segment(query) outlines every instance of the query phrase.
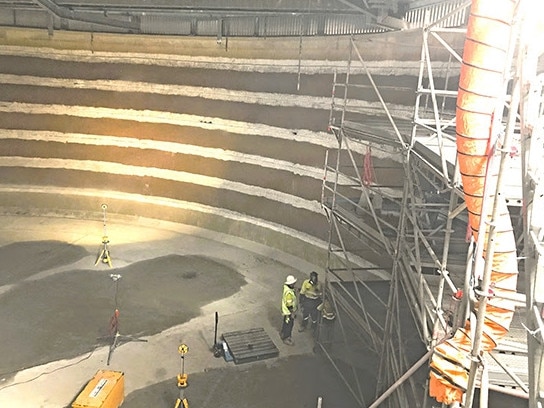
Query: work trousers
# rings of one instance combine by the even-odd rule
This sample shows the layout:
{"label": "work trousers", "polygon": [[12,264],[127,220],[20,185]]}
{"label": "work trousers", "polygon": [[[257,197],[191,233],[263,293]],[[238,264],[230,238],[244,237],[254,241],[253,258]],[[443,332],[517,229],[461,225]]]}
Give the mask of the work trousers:
{"label": "work trousers", "polygon": [[280,336],[282,340],[284,340],[291,337],[294,323],[294,319],[289,315],[285,315],[287,316],[283,316],[282,328],[281,331]]}
{"label": "work trousers", "polygon": [[317,308],[321,302],[321,299],[317,298],[318,299],[312,299],[304,297],[301,301],[302,311],[302,317],[303,319],[301,323],[302,327],[306,327],[310,319],[313,324],[317,324],[318,318],[318,312]]}

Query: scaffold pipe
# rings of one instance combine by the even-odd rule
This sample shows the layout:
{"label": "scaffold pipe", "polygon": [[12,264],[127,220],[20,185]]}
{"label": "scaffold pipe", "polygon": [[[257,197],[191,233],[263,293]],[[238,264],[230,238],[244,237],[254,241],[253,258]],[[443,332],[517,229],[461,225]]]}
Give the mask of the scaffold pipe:
{"label": "scaffold pipe", "polygon": [[[489,278],[485,280],[474,308],[485,307],[482,333],[476,340],[474,323],[467,322],[453,334],[452,338],[436,346],[432,355],[429,388],[430,396],[445,404],[462,403],[464,394],[467,389],[473,356],[473,342],[477,343],[479,352],[491,351],[508,331],[513,316],[514,304],[503,297],[493,297],[493,293],[511,293],[516,291],[518,271],[516,253],[516,245],[509,212],[503,195],[495,192],[497,173],[489,164],[499,138],[496,125],[502,117],[502,111],[497,108],[505,89],[504,73],[510,61],[509,51],[516,1],[512,0],[473,0],[468,24],[459,83],[456,117],[457,154],[469,219],[469,226],[475,241],[482,245],[477,253],[491,266]],[[487,249],[489,241],[493,243],[492,250]],[[485,234],[478,240],[479,233]],[[489,250],[489,259],[485,259]]]}
{"label": "scaffold pipe", "polygon": [[377,408],[384,401],[401,385],[412,375],[425,363],[427,362],[432,353],[432,349],[424,355],[409,369],[393,384],[375,401],[367,408]]}

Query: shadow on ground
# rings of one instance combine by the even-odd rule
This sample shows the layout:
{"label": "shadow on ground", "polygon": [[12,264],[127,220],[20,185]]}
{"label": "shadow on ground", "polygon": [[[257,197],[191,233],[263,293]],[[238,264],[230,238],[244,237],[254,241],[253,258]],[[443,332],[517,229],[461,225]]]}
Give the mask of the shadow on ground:
{"label": "shadow on ground", "polygon": [[[323,407],[345,407],[350,408],[358,406],[338,377],[331,372],[332,367],[321,355],[314,355],[293,356],[285,358],[238,365],[227,368],[210,370],[206,372],[189,375],[188,386],[185,392],[189,405],[202,408],[266,408],[291,407],[304,408],[317,407],[317,397],[323,397]],[[126,396],[123,408],[159,408],[173,407],[179,394],[175,376],[172,379],[134,392]],[[190,356],[186,363],[190,365]]]}

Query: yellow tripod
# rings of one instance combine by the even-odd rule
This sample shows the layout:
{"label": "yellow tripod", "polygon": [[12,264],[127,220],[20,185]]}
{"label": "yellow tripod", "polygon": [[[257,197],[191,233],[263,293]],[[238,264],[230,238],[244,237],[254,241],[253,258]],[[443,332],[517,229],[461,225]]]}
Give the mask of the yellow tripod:
{"label": "yellow tripod", "polygon": [[104,263],[108,264],[111,269],[112,263],[109,250],[108,245],[110,241],[107,235],[106,226],[106,211],[108,207],[107,204],[102,204],[101,207],[103,211],[103,228],[104,234],[102,238],[102,245],[99,251],[96,259],[95,266],[101,261]]}
{"label": "yellow tripod", "polygon": [[181,357],[181,373],[177,377],[177,385],[180,393],[178,398],[176,401],[174,408],[179,408],[181,404],[183,408],[189,408],[189,404],[185,395],[185,389],[188,385],[188,375],[184,371],[184,359],[185,355],[188,351],[187,345],[182,344],[178,347],[178,351]]}

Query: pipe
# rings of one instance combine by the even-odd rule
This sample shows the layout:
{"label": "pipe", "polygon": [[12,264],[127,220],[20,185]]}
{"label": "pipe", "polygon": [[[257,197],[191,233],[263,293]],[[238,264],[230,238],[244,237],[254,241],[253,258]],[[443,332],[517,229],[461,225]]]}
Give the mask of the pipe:
{"label": "pipe", "polygon": [[488,408],[489,392],[489,375],[488,368],[486,364],[484,364],[482,369],[481,378],[481,386],[480,395],[479,408]]}
{"label": "pipe", "polygon": [[432,349],[424,355],[409,369],[393,384],[375,401],[367,408],[376,408],[383,402],[401,385],[413,374],[428,360],[432,353]]}
{"label": "pipe", "polygon": [[[488,310],[487,305],[487,298],[484,296],[480,301],[478,309],[478,318],[471,358],[471,366],[467,392],[465,400],[465,406],[471,407],[473,402],[476,374],[478,368],[482,335],[485,325],[485,317]],[[514,123],[511,119],[516,116],[519,104],[519,88],[516,80],[515,82],[510,107],[510,115],[505,134],[499,169],[496,182],[497,198],[500,193],[506,174],[506,155],[509,153],[506,148],[510,147],[514,131]],[[494,222],[500,219],[499,215],[501,211],[506,212],[506,220],[510,223],[510,218],[504,200],[495,198],[491,215],[491,220],[487,234],[486,241],[486,254],[489,259],[495,260],[495,248],[498,244],[494,241],[499,238],[499,225]],[[493,269],[496,265],[492,262],[486,262],[484,270],[483,280],[481,285],[483,293],[488,293],[492,282],[493,274]],[[512,312],[515,310],[515,304],[511,301],[508,306]],[[516,246],[515,242],[509,246],[513,249],[515,255]],[[501,295],[496,301],[506,298]],[[513,227],[509,224],[510,232]],[[506,291],[503,293],[508,293],[512,291]],[[509,237],[504,237],[505,241]],[[512,240],[514,239],[512,231]]]}
{"label": "pipe", "polygon": [[[497,343],[508,331],[515,307],[509,300],[493,297],[487,298],[489,286],[497,293],[516,292],[517,274],[516,245],[511,222],[504,196],[495,192],[497,175],[491,159],[498,139],[497,124],[501,124],[502,108],[499,103],[505,91],[505,72],[509,69],[510,57],[509,47],[516,4],[515,0],[473,0],[468,24],[459,83],[456,114],[457,154],[472,235],[479,247],[476,253],[475,270],[478,274],[478,265],[485,259],[488,272],[482,294],[484,301],[476,302],[475,307],[486,308],[479,322],[482,326],[481,336],[471,336],[475,331],[468,321],[454,333],[452,338],[434,348],[431,364],[429,394],[439,402],[449,405],[462,402],[464,394],[468,387],[472,359],[495,348]],[[470,356],[475,340],[477,345],[477,356]]]}

